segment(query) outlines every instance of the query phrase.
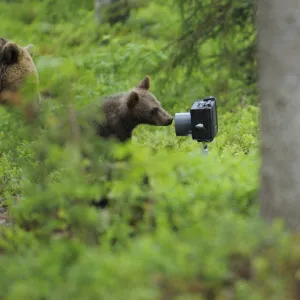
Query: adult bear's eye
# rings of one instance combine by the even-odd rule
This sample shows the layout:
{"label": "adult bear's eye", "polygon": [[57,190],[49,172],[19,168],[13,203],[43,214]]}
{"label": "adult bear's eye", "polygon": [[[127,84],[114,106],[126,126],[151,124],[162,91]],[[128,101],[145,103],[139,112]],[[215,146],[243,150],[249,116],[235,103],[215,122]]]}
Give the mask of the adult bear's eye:
{"label": "adult bear's eye", "polygon": [[158,108],[156,108],[158,107],[154,108],[151,110],[151,114],[154,115],[156,115],[158,112]]}

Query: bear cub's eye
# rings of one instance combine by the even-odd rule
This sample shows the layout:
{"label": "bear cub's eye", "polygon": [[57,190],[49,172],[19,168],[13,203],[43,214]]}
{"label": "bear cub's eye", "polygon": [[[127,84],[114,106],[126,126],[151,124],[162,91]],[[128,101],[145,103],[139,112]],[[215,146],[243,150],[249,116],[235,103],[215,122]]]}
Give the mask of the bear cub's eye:
{"label": "bear cub's eye", "polygon": [[154,115],[158,113],[158,108],[156,107],[151,110],[151,114]]}

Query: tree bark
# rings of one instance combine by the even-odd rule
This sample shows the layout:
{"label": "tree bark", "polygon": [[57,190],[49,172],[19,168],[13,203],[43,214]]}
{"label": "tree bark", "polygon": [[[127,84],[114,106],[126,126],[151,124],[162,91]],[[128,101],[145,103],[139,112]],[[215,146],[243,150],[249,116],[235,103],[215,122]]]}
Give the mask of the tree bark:
{"label": "tree bark", "polygon": [[300,231],[300,0],[260,0],[258,4],[258,14],[257,18],[258,32],[258,43],[259,85],[262,117],[261,122],[261,146],[262,156],[260,202],[261,215],[267,220],[282,218],[289,229]]}

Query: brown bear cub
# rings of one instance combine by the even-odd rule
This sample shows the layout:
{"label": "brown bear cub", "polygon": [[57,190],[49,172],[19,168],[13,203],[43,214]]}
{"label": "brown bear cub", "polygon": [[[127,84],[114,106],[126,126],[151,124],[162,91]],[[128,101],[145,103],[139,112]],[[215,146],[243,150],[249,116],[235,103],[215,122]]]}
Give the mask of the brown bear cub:
{"label": "brown bear cub", "polygon": [[108,138],[113,137],[118,139],[119,141],[124,142],[131,138],[133,130],[140,124],[145,124],[157,126],[167,126],[172,125],[173,117],[163,109],[160,103],[153,94],[149,91],[150,87],[150,79],[147,75],[138,85],[129,92],[121,93],[106,97],[101,107],[104,118],[104,120],[100,122],[96,122],[97,130],[98,135],[104,138]]}
{"label": "brown bear cub", "polygon": [[[24,100],[24,95],[22,95],[21,90],[26,80],[30,77],[33,79],[34,88],[33,94],[34,100],[40,101],[40,96],[38,90],[38,85],[39,81],[37,69],[32,59],[32,53],[33,45],[27,45],[26,47],[22,47],[4,38],[0,38],[0,104],[16,106],[23,104]],[[34,106],[35,105],[26,105],[25,107],[26,113],[30,113]]]}

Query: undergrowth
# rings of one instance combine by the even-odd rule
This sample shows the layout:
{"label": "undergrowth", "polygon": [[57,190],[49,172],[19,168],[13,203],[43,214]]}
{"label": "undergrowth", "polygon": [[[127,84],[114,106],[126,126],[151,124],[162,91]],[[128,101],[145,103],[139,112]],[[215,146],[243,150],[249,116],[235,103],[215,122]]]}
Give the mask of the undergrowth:
{"label": "undergrowth", "polygon": [[[0,144],[0,204],[8,213],[0,216],[0,299],[183,299],[298,299],[298,277],[299,247],[298,238],[286,234],[280,223],[266,224],[258,217],[259,165],[259,107],[251,105],[252,100],[231,98],[230,90],[224,90],[214,78],[226,78],[226,71],[215,70],[211,75],[204,70],[195,70],[187,80],[185,76],[185,65],[171,73],[162,67],[169,59],[165,46],[179,31],[180,16],[170,1],[163,3],[156,1],[132,9],[130,17],[125,23],[95,25],[91,4],[81,5],[76,0],[66,13],[66,6],[71,1],[34,1],[1,2],[1,35],[24,45],[32,42],[37,47],[34,59],[39,72],[41,93],[44,100],[42,124],[25,124],[19,114],[1,107]],[[135,131],[131,142],[122,145],[102,140],[89,133],[75,137],[71,130],[77,121],[70,114],[74,109],[78,117],[104,95],[129,90],[148,74],[152,78],[151,90],[171,114],[188,111],[195,100],[211,95],[216,96],[218,102],[219,130],[217,137],[209,145],[209,156],[201,156],[201,145],[187,137],[176,137],[174,127],[160,127],[140,126]],[[231,81],[231,88],[242,84],[237,81]],[[217,46],[208,40],[207,49]]]}

